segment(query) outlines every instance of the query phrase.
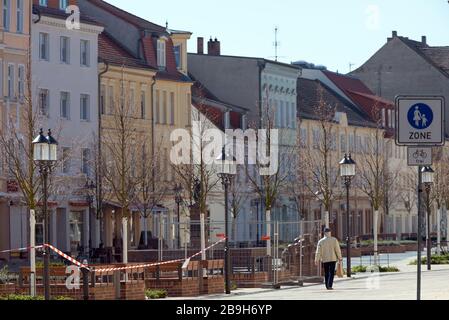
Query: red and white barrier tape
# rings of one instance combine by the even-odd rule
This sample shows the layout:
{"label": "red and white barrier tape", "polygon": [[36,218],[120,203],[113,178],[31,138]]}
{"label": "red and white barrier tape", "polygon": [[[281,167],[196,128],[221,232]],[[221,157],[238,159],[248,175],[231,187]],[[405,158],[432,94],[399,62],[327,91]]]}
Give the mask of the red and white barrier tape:
{"label": "red and white barrier tape", "polygon": [[[142,268],[147,268],[151,267],[164,265],[173,263],[180,262],[187,260],[190,260],[199,255],[202,254],[203,251],[201,251],[193,255],[187,259],[180,259],[163,262],[154,263],[150,264],[137,265],[131,266],[113,268],[95,269],[92,271],[99,272],[105,272],[120,271],[133,269]],[[204,250],[205,251],[207,251],[221,243],[225,241],[225,239],[223,239],[213,244]]]}
{"label": "red and white barrier tape", "polygon": [[35,249],[40,249],[44,247],[45,246],[37,246],[33,247],[29,247],[14,249],[0,251],[0,254],[4,253],[19,252],[24,251],[28,251],[34,248]]}
{"label": "red and white barrier tape", "polygon": [[81,268],[84,268],[89,269],[88,267],[80,262],[69,256],[53,246],[48,244],[43,245],[49,248],[56,253],[65,259],[76,265]]}
{"label": "red and white barrier tape", "polygon": [[[44,247],[47,247],[63,258],[67,260],[81,268],[85,268],[90,271],[101,272],[105,272],[120,271],[141,268],[145,268],[164,265],[190,260],[202,254],[203,251],[198,252],[187,259],[180,259],[163,262],[131,266],[112,268],[97,269],[91,270],[89,267],[69,256],[53,246],[48,244],[45,244],[41,246],[36,246],[35,249],[40,249]],[[33,247],[29,247],[25,248],[22,248],[11,250],[0,251],[0,253],[14,252],[19,251],[27,251],[33,248]],[[221,243],[225,241],[225,238],[217,242],[204,249],[205,252],[211,249]]]}

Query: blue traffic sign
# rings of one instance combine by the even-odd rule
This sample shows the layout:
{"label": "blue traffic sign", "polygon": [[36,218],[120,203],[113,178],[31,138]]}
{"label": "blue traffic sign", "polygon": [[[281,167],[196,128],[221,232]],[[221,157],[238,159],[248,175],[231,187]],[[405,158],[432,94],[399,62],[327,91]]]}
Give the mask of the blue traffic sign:
{"label": "blue traffic sign", "polygon": [[416,129],[420,130],[424,130],[428,128],[432,125],[434,119],[434,115],[432,110],[427,104],[419,103],[414,105],[409,109],[408,114],[408,120],[411,126]]}

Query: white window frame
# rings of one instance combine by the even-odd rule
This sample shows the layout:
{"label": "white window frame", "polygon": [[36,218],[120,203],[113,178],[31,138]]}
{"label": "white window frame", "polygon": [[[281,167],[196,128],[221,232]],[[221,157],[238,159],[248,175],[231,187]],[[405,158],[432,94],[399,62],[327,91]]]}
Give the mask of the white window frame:
{"label": "white window frame", "polygon": [[[91,41],[82,39],[81,41],[80,39],[80,65],[83,67],[90,67],[90,42]],[[83,56],[85,50],[86,57],[86,61],[84,61]]]}
{"label": "white window frame", "polygon": [[[15,98],[15,65],[12,63],[8,63],[7,77],[8,87],[8,98],[10,99]],[[11,72],[11,68],[12,70],[12,75]]]}
{"label": "white window frame", "polygon": [[59,0],[59,8],[60,10],[64,10],[65,11],[68,5],[69,5],[68,0]]}
{"label": "white window frame", "polygon": [[[66,91],[61,91],[60,94],[60,116],[61,118],[66,120],[70,120],[70,107],[71,97],[70,92]],[[63,108],[63,98],[64,94],[66,97],[66,115],[64,115]]]}
{"label": "white window frame", "polygon": [[[50,117],[50,90],[46,88],[40,88],[39,91],[39,114],[45,116]],[[43,92],[46,92],[45,110],[42,105],[42,101],[41,97]]]}
{"label": "white window frame", "polygon": [[[47,33],[42,32],[40,33],[39,34],[39,59],[42,61],[50,61],[50,54],[49,50],[50,46],[50,35]],[[44,51],[42,50],[44,45]],[[45,52],[45,55],[42,54]]]}
{"label": "white window frame", "polygon": [[11,22],[10,16],[11,0],[3,0],[3,27],[4,31],[10,31],[10,20]]}
{"label": "white window frame", "polygon": [[[65,36],[61,36],[60,39],[60,62],[64,64],[70,64],[70,38]],[[65,52],[66,56],[65,59],[67,60],[64,60],[63,52],[64,46],[63,48],[63,43],[67,44],[66,45]],[[65,39],[65,43],[64,41]]]}
{"label": "white window frame", "polygon": [[25,71],[26,73],[25,65],[21,64],[19,64],[18,67],[18,94],[20,99],[23,99],[25,95]]}
{"label": "white window frame", "polygon": [[[80,120],[83,121],[88,122],[91,120],[90,117],[90,95],[88,94],[81,94],[80,97]],[[86,100],[86,105],[84,105],[84,98],[88,98]]]}
{"label": "white window frame", "polygon": [[159,68],[165,68],[166,66],[166,40],[164,39],[158,39],[157,44],[157,63]]}
{"label": "white window frame", "polygon": [[26,0],[16,0],[16,32],[19,33],[23,33],[24,25],[24,21],[23,16],[24,18],[23,2]]}

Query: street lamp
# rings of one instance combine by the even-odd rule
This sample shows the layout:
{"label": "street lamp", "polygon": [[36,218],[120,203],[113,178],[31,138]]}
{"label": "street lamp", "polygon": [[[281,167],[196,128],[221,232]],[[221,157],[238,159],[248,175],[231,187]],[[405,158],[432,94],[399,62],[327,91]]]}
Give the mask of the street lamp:
{"label": "street lamp", "polygon": [[230,277],[230,269],[229,240],[229,204],[228,202],[229,190],[228,190],[233,178],[236,174],[236,159],[225,152],[225,148],[223,148],[222,153],[217,159],[220,163],[219,173],[219,177],[221,178],[225,191],[225,256],[225,286],[226,294],[231,294]]}
{"label": "street lamp", "polygon": [[[430,196],[431,188],[434,182],[434,170],[430,167],[423,167],[421,171],[422,175],[422,183],[424,184],[427,197],[426,199],[427,219],[427,267],[430,272],[431,269],[431,255],[432,243],[430,223],[431,215],[430,200]],[[420,248],[417,249],[420,250]]]}
{"label": "street lamp", "polygon": [[[44,227],[44,244],[49,244],[49,221],[47,204],[48,206],[48,176],[52,169],[53,164],[57,161],[57,147],[58,143],[52,136],[51,130],[48,131],[48,135],[46,138],[43,133],[43,129],[41,129],[39,134],[32,143],[33,144],[34,160],[39,167],[39,173],[41,174],[43,181],[43,191],[44,197],[43,201]],[[50,300],[50,282],[49,265],[50,253],[49,248],[45,245],[43,254],[44,256],[44,291],[46,300]]]}
{"label": "street lamp", "polygon": [[181,204],[183,200],[182,195],[183,189],[181,185],[175,185],[174,189],[175,197],[175,201],[177,205],[177,224],[178,222],[177,231],[177,235],[178,249],[182,248],[181,247],[180,230],[180,204]]}
{"label": "street lamp", "polygon": [[[91,222],[92,205],[94,200],[94,196],[91,194],[96,190],[96,186],[93,180],[87,179],[86,182],[85,186],[85,190],[87,190],[87,194],[86,199],[88,201],[89,209],[89,222]],[[89,230],[89,248],[89,253],[93,246],[92,243],[92,231],[93,233],[92,223],[90,223]]]}
{"label": "street lamp", "polygon": [[340,176],[344,179],[344,183],[346,188],[346,198],[347,220],[346,224],[347,234],[346,240],[347,248],[347,278],[351,277],[351,249],[350,236],[351,238],[350,231],[350,220],[349,197],[349,192],[352,178],[355,176],[356,168],[356,164],[350,155],[345,154],[344,158],[340,163]]}

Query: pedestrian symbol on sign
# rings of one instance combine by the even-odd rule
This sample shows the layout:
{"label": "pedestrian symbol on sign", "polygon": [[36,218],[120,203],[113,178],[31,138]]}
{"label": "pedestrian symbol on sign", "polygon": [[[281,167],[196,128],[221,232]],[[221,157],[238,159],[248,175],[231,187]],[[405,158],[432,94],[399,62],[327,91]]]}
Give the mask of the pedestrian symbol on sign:
{"label": "pedestrian symbol on sign", "polygon": [[421,103],[413,105],[410,109],[408,113],[408,121],[412,127],[419,130],[423,130],[428,128],[433,124],[434,116],[432,110],[428,105]]}

